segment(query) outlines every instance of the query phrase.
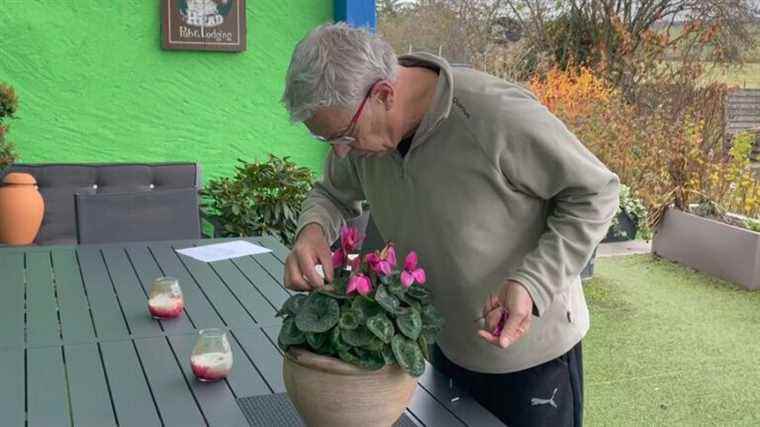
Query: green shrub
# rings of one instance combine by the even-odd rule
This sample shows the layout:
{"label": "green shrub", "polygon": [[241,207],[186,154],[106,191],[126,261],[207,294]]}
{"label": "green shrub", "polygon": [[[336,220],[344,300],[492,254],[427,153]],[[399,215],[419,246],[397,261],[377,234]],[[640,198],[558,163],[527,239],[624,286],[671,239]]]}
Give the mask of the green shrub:
{"label": "green shrub", "polygon": [[17,110],[18,100],[13,88],[0,82],[0,172],[16,160],[13,144],[5,138],[10,127],[3,123],[7,118],[14,118]]}
{"label": "green shrub", "polygon": [[238,237],[258,235],[272,235],[288,246],[292,245],[301,205],[312,186],[312,172],[307,168],[298,166],[286,157],[281,159],[271,154],[266,162],[250,163],[240,160],[234,176],[211,180],[202,191],[204,215],[215,225],[216,233],[224,237]]}

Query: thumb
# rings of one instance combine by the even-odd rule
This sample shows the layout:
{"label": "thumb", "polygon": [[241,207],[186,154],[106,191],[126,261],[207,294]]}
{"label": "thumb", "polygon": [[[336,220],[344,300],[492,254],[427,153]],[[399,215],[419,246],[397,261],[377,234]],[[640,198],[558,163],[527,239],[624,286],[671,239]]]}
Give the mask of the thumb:
{"label": "thumb", "polygon": [[507,318],[499,338],[499,344],[502,348],[506,348],[513,343],[520,339],[525,333],[527,329],[526,324],[529,318],[524,313],[518,312],[511,312]]}

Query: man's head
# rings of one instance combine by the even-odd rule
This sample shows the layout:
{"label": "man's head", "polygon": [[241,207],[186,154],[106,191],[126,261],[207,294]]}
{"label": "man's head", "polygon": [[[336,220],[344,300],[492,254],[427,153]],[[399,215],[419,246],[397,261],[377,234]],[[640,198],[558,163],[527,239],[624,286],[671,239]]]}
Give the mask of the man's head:
{"label": "man's head", "polygon": [[282,101],[288,111],[292,122],[304,122],[315,137],[331,144],[339,156],[344,156],[352,149],[365,154],[391,152],[399,142],[393,137],[395,85],[399,67],[396,56],[388,43],[363,29],[352,28],[344,23],[321,25],[298,43],[292,56],[286,79],[286,86]]}

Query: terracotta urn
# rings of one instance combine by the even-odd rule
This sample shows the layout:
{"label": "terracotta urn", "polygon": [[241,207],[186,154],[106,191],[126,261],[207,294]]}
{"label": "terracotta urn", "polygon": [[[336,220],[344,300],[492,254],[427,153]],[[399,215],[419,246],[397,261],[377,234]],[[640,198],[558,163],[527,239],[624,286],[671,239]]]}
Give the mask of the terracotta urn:
{"label": "terracotta urn", "polygon": [[397,365],[387,365],[378,371],[371,371],[347,363],[335,358],[319,355],[303,349],[292,347],[285,354],[283,366],[283,377],[288,395],[308,427],[390,427],[398,420],[406,408],[416,388],[417,380]]}
{"label": "terracotta urn", "polygon": [[34,177],[25,173],[8,173],[3,180],[3,184],[0,188],[0,243],[12,245],[24,245],[31,244],[36,237],[41,225],[44,212],[44,200],[38,191]]}

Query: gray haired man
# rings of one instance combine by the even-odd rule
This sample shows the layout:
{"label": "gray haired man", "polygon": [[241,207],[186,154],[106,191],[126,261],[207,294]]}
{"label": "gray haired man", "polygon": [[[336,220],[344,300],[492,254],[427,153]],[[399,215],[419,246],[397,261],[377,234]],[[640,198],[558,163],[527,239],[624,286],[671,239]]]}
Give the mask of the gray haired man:
{"label": "gray haired man", "polygon": [[[446,322],[435,349],[433,364],[467,389],[482,404],[509,425],[580,426],[582,419],[582,375],[581,340],[589,328],[589,315],[578,275],[608,228],[618,203],[619,179],[604,166],[560,122],[527,91],[517,85],[471,69],[453,69],[443,58],[421,53],[396,57],[389,45],[377,36],[342,23],[317,27],[295,47],[287,75],[283,102],[294,122],[303,122],[317,140],[330,144],[323,177],[304,203],[296,242],[286,261],[284,282],[290,289],[307,290],[324,285],[314,266],[323,265],[327,282],[332,281],[330,243],[336,241],[341,224],[360,213],[360,201],[368,200],[376,224],[384,239],[394,241],[401,254],[415,249],[425,263],[429,285]],[[482,316],[486,321],[480,324],[472,320]]]}

